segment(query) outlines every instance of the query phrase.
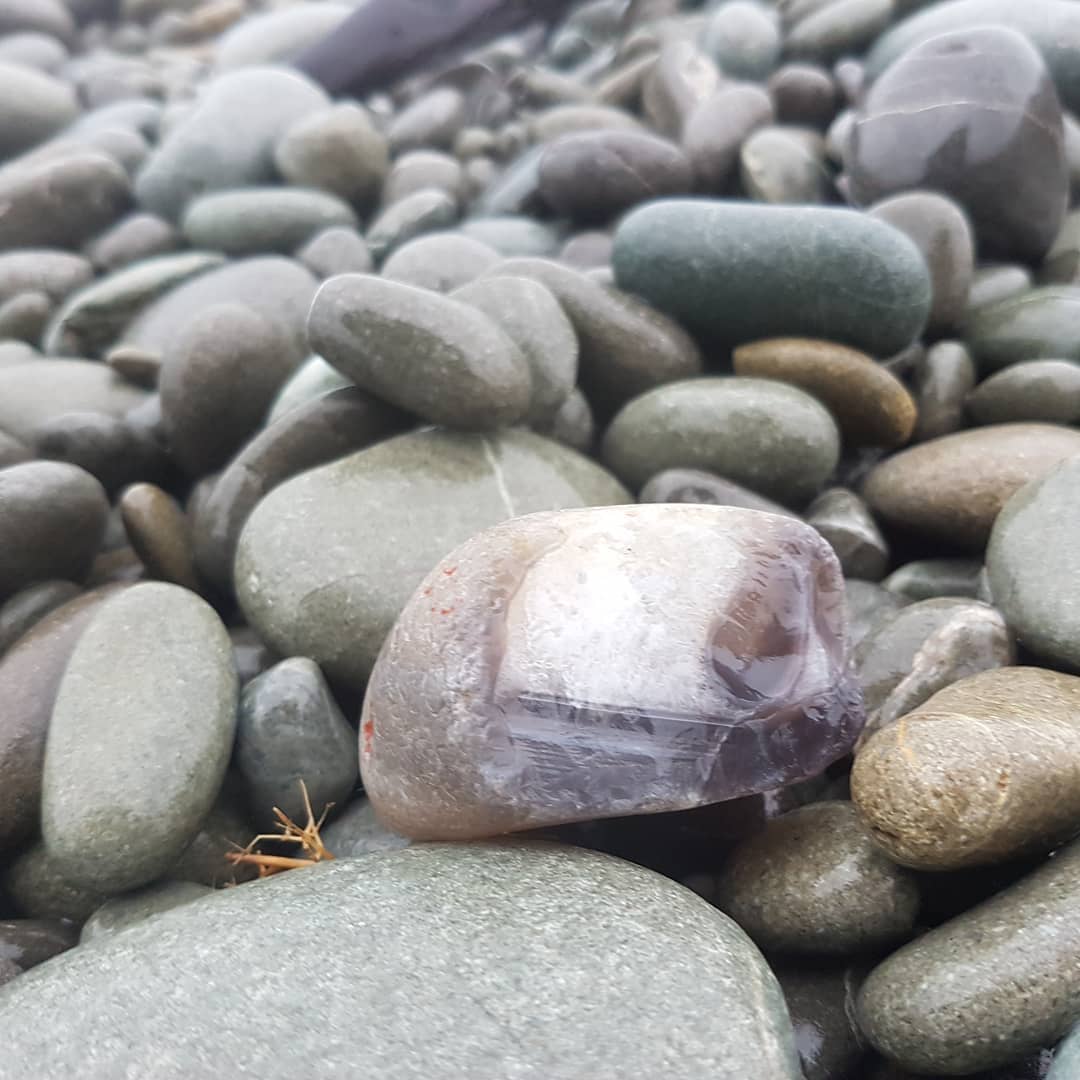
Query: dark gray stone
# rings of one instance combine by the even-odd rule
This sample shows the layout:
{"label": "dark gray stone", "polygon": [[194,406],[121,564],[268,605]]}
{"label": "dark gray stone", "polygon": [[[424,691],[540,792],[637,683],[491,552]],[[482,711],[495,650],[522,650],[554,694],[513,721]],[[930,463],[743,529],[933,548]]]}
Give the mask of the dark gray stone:
{"label": "dark gray stone", "polygon": [[1080,421],[1080,365],[1069,361],[1048,359],[1022,362],[998,372],[982,382],[967,398],[967,412],[976,423],[983,424],[1035,421],[1071,425]]}

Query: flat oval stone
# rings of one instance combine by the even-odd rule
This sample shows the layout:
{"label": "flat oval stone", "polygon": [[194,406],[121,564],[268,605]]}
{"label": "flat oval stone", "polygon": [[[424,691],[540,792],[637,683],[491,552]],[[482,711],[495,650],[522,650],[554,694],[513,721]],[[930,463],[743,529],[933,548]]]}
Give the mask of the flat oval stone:
{"label": "flat oval stone", "polygon": [[725,83],[712,95],[698,104],[688,117],[681,136],[681,144],[692,165],[696,190],[717,195],[723,194],[734,174],[741,146],[753,131],[773,122],[775,115],[773,104],[768,93],[761,87],[744,83]]}
{"label": "flat oval stone", "polygon": [[176,228],[164,219],[152,214],[142,213],[131,213],[88,245],[87,253],[95,266],[106,271],[114,271],[148,258],[169,253],[180,247],[180,237]]}
{"label": "flat oval stone", "polygon": [[1028,421],[1054,423],[1068,425],[1080,422],[1080,365],[1067,360],[1032,360],[1014,365],[993,375],[981,383],[967,398],[967,410],[974,422],[988,424]]}
{"label": "flat oval stone", "polygon": [[347,800],[359,778],[356,733],[343,716],[317,664],[303,657],[285,660],[252,679],[242,691],[238,713],[235,754],[236,766],[244,780],[252,819],[262,829],[270,829],[275,823],[273,811],[277,807],[298,823],[306,821],[307,805],[299,782],[303,782],[317,818],[328,805],[340,806]]}
{"label": "flat oval stone", "polygon": [[298,262],[277,255],[233,261],[181,284],[144,309],[123,333],[122,343],[149,351],[164,353],[204,309],[212,305],[238,303],[250,308],[279,327],[292,344],[293,360],[298,363],[309,355],[305,332],[305,321],[318,285],[313,275]]}
{"label": "flat oval stone", "polygon": [[737,847],[720,872],[714,903],[732,917],[766,953],[806,954],[835,957],[875,952],[906,939],[913,931],[920,898],[914,876],[892,863],[875,845],[850,802],[825,801],[795,809],[767,823],[763,829]]}
{"label": "flat oval stone", "polygon": [[61,681],[47,739],[42,796],[42,832],[49,851],[70,879],[104,892],[117,892],[147,884],[165,872],[194,838],[219,789],[231,751],[235,724],[237,685],[229,637],[212,609],[194,594],[171,584],[138,584],[107,601],[95,615],[76,646]]}
{"label": "flat oval stone", "polygon": [[310,346],[361,387],[436,424],[481,430],[514,424],[528,412],[532,389],[529,363],[510,337],[493,321],[474,307],[425,290],[366,275],[343,275],[326,281],[315,296],[307,323]]}
{"label": "flat oval stone", "polygon": [[541,222],[524,216],[505,215],[501,216],[468,218],[461,224],[460,232],[493,248],[505,257],[543,258],[555,255],[560,246],[560,232],[549,223]]}
{"label": "flat oval stone", "polygon": [[287,8],[251,13],[236,23],[214,42],[214,59],[217,70],[228,70],[293,58],[340,26],[351,11],[350,5],[321,1],[307,3],[301,8]]}
{"label": "flat oval stone", "polygon": [[691,166],[685,154],[673,143],[644,132],[618,130],[589,132],[563,136],[547,146],[539,162],[539,191],[556,214],[581,222],[610,220],[639,203],[660,197],[687,194],[692,188]]}
{"label": "flat oval stone", "polygon": [[452,298],[477,308],[498,325],[517,346],[528,363],[531,376],[530,403],[526,418],[533,425],[551,421],[574,390],[578,372],[579,347],[576,333],[564,310],[551,291],[539,282],[526,278],[490,276],[470,283],[455,291]]}
{"label": "flat oval stone", "polygon": [[296,252],[296,258],[319,278],[323,279],[343,273],[370,273],[373,268],[373,260],[365,240],[356,229],[338,226],[322,230]]}
{"label": "flat oval stone", "polygon": [[0,722],[0,850],[7,850],[33,835],[39,820],[42,774],[47,730],[62,676],[76,644],[102,601],[111,594],[111,590],[97,590],[72,599],[44,618],[8,651],[0,662],[0,689],[5,705]]}
{"label": "flat oval stone", "polygon": [[1080,570],[1080,518],[1075,499],[1076,485],[1080,480],[1080,458],[1073,456],[1041,479],[1024,487],[1009,501],[995,523],[986,556],[990,588],[996,601],[1024,647],[1046,662],[1080,674],[1080,610],[1073,585]]}
{"label": "flat oval stone", "polygon": [[569,268],[547,259],[513,258],[498,265],[489,273],[500,276],[528,277],[537,280],[555,295],[574,327],[580,346],[580,385],[591,406],[606,417],[635,396],[659,385],[701,374],[704,359],[692,338],[676,323],[636,297],[606,287]]}
{"label": "flat oval stone", "polygon": [[[165,1058],[186,1075],[196,1075],[207,1059],[228,1075],[250,1069],[269,1080],[301,1075],[317,1080],[392,1071],[404,1078],[432,1075],[432,1061],[444,1080],[490,1076],[493,1064],[522,1076],[586,1075],[602,1080],[643,1070],[650,1075],[673,1069],[682,1080],[741,1080],[761,1069],[773,1080],[797,1080],[801,1072],[780,988],[758,952],[732,922],[686,889],[643,868],[592,852],[548,845],[429,846],[327,864],[183,906],[88,949],[74,950],[5,990],[0,1016],[0,1038],[10,1049],[11,1080],[31,1080],[67,1062],[87,1080],[112,1080],[124,1067],[146,1076]],[[263,1025],[282,1000],[294,998],[291,1021],[308,1036],[267,1041]],[[610,957],[628,937],[642,939],[631,960],[611,968]],[[407,987],[408,1007],[385,1009],[387,987]],[[73,1024],[46,1031],[40,1017],[80,1017],[85,1035]],[[379,1023],[355,1024],[357,1012],[370,1017],[386,1011]],[[528,1025],[517,1027],[527,1000],[533,1002]],[[469,993],[460,993],[461,971],[471,971]],[[316,1033],[327,1030],[343,1033],[329,1042]]]}
{"label": "flat oval stone", "polygon": [[790,511],[779,504],[767,499],[744,487],[704,470],[675,468],[664,470],[649,479],[639,492],[638,502],[643,503],[688,503],[738,507],[781,515],[791,515]]}
{"label": "flat oval stone", "polygon": [[227,596],[233,589],[233,566],[237,543],[244,524],[259,501],[274,488],[295,475],[347,455],[401,431],[409,422],[404,414],[355,387],[347,387],[301,405],[262,430],[238,454],[213,485],[212,490],[193,516],[196,564],[201,574]]}
{"label": "flat oval stone", "polygon": [[1027,482],[1041,478],[1063,460],[1080,453],[1080,432],[1050,424],[1020,423],[988,426],[935,439],[894,455],[872,469],[861,489],[872,510],[889,524],[958,547],[978,551],[986,544],[998,513],[1013,494]]}
{"label": "flat oval stone", "polygon": [[616,229],[613,259],[617,285],[639,295],[693,331],[733,345],[765,338],[787,336],[824,338],[886,357],[906,347],[920,334],[930,311],[931,286],[926,263],[911,240],[890,226],[853,211],[835,208],[761,206],[744,203],[698,200],[659,201],[632,212]]}
{"label": "flat oval stone", "polygon": [[849,748],[862,725],[861,699],[848,674],[842,583],[836,559],[818,534],[793,519],[728,508],[652,504],[539,514],[494,526],[461,545],[432,570],[404,608],[374,667],[360,724],[363,786],[381,820],[393,830],[417,839],[465,839],[568,822],[685,809],[764,791],[816,775]]}
{"label": "flat oval stone", "polygon": [[254,255],[275,252],[285,254],[293,252],[325,228],[336,226],[356,226],[357,218],[350,206],[336,195],[310,188],[244,187],[206,194],[191,200],[181,221],[182,232],[192,246],[236,256]]}
{"label": "flat oval stone", "polygon": [[790,26],[785,37],[785,51],[794,56],[813,59],[827,63],[847,54],[858,53],[888,26],[894,13],[894,3],[890,0],[837,0],[810,11]]}
{"label": "flat oval stone", "polygon": [[967,306],[969,315],[978,308],[1028,291],[1032,286],[1033,280],[1031,272],[1026,266],[1007,264],[987,264],[980,267],[974,273]]}
{"label": "flat oval stone", "polygon": [[379,263],[398,247],[423,234],[447,229],[455,223],[458,216],[457,200],[443,190],[427,187],[400,198],[384,209],[370,225],[366,234],[366,240],[373,258]]}
{"label": "flat oval stone", "polygon": [[299,72],[286,69],[252,67],[222,75],[212,80],[189,113],[168,131],[136,178],[136,193],[140,206],[170,220],[177,220],[193,196],[272,180],[274,172],[273,151],[278,138],[296,121],[328,106],[329,102],[322,90]]}
{"label": "flat oval stone", "polygon": [[632,502],[631,496],[610,474],[573,451],[527,431],[512,429],[487,436],[428,430],[398,436],[283,483],[259,503],[241,534],[235,568],[237,595],[250,624],[282,655],[305,655],[318,662],[327,676],[359,689],[367,679],[385,637],[416,586],[441,558],[477,531],[518,515],[553,509]]}
{"label": "flat oval stone", "polygon": [[384,263],[381,273],[385,279],[427,290],[448,293],[471,282],[501,261],[501,256],[496,250],[479,241],[454,232],[428,234],[402,245]]}
{"label": "flat oval stone", "polygon": [[165,349],[159,383],[163,427],[174,459],[189,476],[198,477],[222,468],[260,426],[279,388],[298,366],[293,344],[278,323],[241,304],[223,303],[204,307]]}
{"label": "flat oval stone", "polygon": [[887,577],[882,585],[891,591],[915,601],[940,597],[969,597],[974,598],[978,595],[979,581],[983,565],[980,559],[954,558],[916,560],[904,564]]}
{"label": "flat oval stone", "polygon": [[794,385],[819,399],[832,413],[845,440],[852,446],[879,446],[894,448],[908,442],[916,421],[916,406],[907,390],[895,376],[863,352],[830,342],[795,338],[778,338],[742,345],[733,352],[733,365],[737,374],[781,381]]}
{"label": "flat oval stone", "polygon": [[923,254],[931,274],[933,300],[926,331],[933,336],[941,336],[957,328],[965,313],[971,289],[975,258],[975,239],[967,216],[955,202],[936,192],[926,191],[908,191],[883,200],[869,208],[870,215],[886,222],[908,235]]}
{"label": "flat oval stone", "polygon": [[857,755],[852,775],[852,797],[879,845],[898,863],[929,870],[946,870],[1003,862],[1027,853],[1048,851],[1075,834],[1080,824],[1080,801],[1073,781],[1080,710],[1080,678],[1038,668],[1003,667],[978,673],[944,688],[908,714],[869,737]]}
{"label": "flat oval stone", "polygon": [[698,468],[713,471],[764,496],[792,506],[802,505],[821,490],[839,459],[839,436],[831,415],[814,398],[794,387],[762,379],[735,376],[686,380],[659,387],[629,402],[613,420],[604,437],[601,457],[631,488],[639,488],[654,474],[667,468]]}
{"label": "flat oval stone", "polygon": [[57,303],[93,279],[93,266],[85,257],[70,252],[46,249],[7,252],[0,255],[0,299],[6,300],[28,291],[44,293]]}
{"label": "flat oval stone", "polygon": [[965,341],[984,371],[994,371],[1021,361],[1051,357],[1080,361],[1080,332],[1077,328],[1080,315],[1080,287],[1069,285],[1053,285],[1034,288],[982,306],[971,313],[964,330]]}
{"label": "flat oval stone", "polygon": [[165,491],[153,484],[143,482],[132,485],[124,491],[118,504],[126,534],[133,548],[153,578],[178,585],[198,593],[201,587],[194,565],[194,555],[188,520],[178,503]]}
{"label": "flat oval stone", "polygon": [[889,957],[870,974],[858,997],[858,1023],[874,1048],[912,1071],[961,1075],[1006,1065],[1059,1039],[1075,1020],[1080,984],[1080,938],[1074,918],[1080,886],[1080,845],[1072,843],[1025,878],[985,902],[917,939]]}
{"label": "flat oval stone", "polygon": [[55,578],[79,581],[85,578],[104,536],[108,502],[101,484],[88,473],[72,464],[48,462],[28,462],[0,469],[0,572],[0,598],[6,598],[20,589],[35,582]]}
{"label": "flat oval stone", "polygon": [[11,158],[42,143],[72,123],[79,114],[79,105],[75,94],[69,85],[49,75],[26,66],[0,61],[0,93],[7,104],[0,127],[0,158]]}
{"label": "flat oval stone", "polygon": [[[947,33],[912,47],[880,75],[862,103],[852,134],[847,164],[852,194],[859,202],[870,202],[915,186],[940,191],[959,202],[970,215],[982,252],[1031,260],[1042,258],[1056,236],[1068,205],[1069,185],[1060,106],[1056,91],[1038,51],[1023,35],[1002,26],[979,26]],[[987,173],[996,177],[993,186],[982,182]]]}

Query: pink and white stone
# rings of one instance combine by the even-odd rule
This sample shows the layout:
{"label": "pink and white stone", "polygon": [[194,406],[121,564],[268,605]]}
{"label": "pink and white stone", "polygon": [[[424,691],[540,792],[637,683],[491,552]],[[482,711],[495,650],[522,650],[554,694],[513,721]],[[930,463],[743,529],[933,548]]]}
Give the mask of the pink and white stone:
{"label": "pink and white stone", "polygon": [[861,695],[849,665],[843,581],[833,550],[813,529],[796,519],[737,508],[660,504],[539,513],[514,519],[475,535],[438,565],[411,598],[382,649],[368,688],[361,724],[361,766],[365,789],[384,824],[417,839],[464,839],[596,818],[685,809],[768,790],[813,776],[850,750],[864,723]]}

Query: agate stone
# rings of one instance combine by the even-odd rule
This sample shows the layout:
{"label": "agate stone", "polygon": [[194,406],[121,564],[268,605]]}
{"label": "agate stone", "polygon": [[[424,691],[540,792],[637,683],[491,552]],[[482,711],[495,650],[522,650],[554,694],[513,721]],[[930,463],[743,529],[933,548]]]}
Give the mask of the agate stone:
{"label": "agate stone", "polygon": [[472,537],[432,570],[400,615],[372,673],[360,725],[363,784],[380,819],[395,831],[419,839],[464,839],[581,820],[691,808],[779,787],[817,774],[850,749],[863,724],[862,698],[849,670],[843,581],[836,558],[821,536],[797,519],[738,508],[667,504],[543,512],[507,521]]}

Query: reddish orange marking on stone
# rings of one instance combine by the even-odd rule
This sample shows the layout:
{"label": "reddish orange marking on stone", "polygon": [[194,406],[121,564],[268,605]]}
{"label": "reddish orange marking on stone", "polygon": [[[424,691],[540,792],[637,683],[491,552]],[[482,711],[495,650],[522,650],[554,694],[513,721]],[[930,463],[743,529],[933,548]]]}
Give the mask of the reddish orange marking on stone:
{"label": "reddish orange marking on stone", "polygon": [[442,572],[447,576],[453,576],[456,572],[458,568],[457,566],[452,566],[454,567],[444,568]]}
{"label": "reddish orange marking on stone", "polygon": [[364,758],[370,758],[373,749],[374,721],[369,717],[364,720],[362,727],[363,752]]}
{"label": "reddish orange marking on stone", "polygon": [[440,614],[444,616],[451,614],[455,609],[452,607],[440,609]]}
{"label": "reddish orange marking on stone", "polygon": [[426,597],[431,596],[433,591],[432,587],[428,587],[423,590],[423,595]]}

